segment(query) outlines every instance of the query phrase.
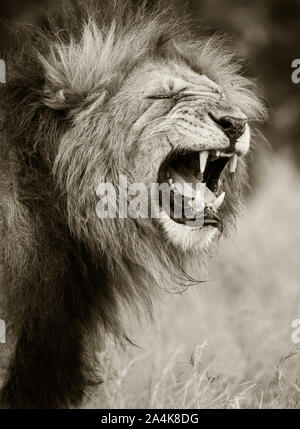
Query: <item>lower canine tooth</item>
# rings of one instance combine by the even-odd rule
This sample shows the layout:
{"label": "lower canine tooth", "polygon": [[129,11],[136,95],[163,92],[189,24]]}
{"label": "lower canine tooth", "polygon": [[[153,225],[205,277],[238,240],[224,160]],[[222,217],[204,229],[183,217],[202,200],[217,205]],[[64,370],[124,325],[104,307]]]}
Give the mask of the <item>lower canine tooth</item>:
{"label": "lower canine tooth", "polygon": [[230,158],[229,165],[230,173],[235,173],[237,166],[238,157],[236,153],[231,159]]}
{"label": "lower canine tooth", "polygon": [[225,196],[225,192],[223,192],[213,203],[213,208],[216,210],[218,210],[222,204],[224,200]]}

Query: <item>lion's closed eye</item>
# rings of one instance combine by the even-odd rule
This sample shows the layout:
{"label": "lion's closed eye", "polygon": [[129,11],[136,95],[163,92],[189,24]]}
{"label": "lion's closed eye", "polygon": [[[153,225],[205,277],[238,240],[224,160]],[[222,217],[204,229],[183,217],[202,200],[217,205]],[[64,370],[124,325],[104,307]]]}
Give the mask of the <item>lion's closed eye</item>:
{"label": "lion's closed eye", "polygon": [[[180,88],[173,88],[172,89],[156,91],[152,93],[147,96],[148,99],[170,99],[178,97],[185,94],[188,88],[188,86],[184,86],[180,85]],[[173,83],[172,87],[175,85]]]}
{"label": "lion's closed eye", "polygon": [[163,94],[154,94],[147,96],[147,99],[155,100],[164,99],[169,99],[173,98],[173,97],[178,94],[172,93],[167,93]]}

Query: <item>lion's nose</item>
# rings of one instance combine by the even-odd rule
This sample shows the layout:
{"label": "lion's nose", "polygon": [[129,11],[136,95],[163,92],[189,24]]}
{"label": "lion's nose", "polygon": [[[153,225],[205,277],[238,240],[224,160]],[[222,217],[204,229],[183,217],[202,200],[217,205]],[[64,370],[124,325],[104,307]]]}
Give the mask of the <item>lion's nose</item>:
{"label": "lion's nose", "polygon": [[229,138],[231,142],[236,142],[239,137],[241,137],[245,130],[246,125],[246,121],[245,119],[229,116],[223,116],[219,118],[215,117],[212,113],[209,113],[210,118],[218,125]]}

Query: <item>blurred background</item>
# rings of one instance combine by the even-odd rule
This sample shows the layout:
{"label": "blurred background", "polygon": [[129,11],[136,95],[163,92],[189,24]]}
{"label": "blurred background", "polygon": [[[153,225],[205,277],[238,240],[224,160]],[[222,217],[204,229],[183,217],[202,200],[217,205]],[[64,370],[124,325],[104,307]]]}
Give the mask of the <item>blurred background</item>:
{"label": "blurred background", "polygon": [[[300,319],[300,173],[300,86],[291,82],[292,61],[300,57],[300,0],[173,0],[179,13],[188,13],[192,17],[194,30],[200,34],[227,33],[238,57],[245,58],[244,74],[256,79],[259,88],[268,105],[270,116],[265,125],[257,124],[257,136],[251,155],[251,189],[244,213],[231,237],[223,239],[216,258],[212,259],[202,278],[208,282],[192,288],[183,296],[165,295],[161,304],[156,305],[156,324],[146,329],[132,324],[132,339],[140,348],[130,347],[124,352],[113,343],[99,355],[103,377],[105,382],[86,406],[93,407],[221,408],[300,408],[300,375],[299,346],[291,341],[293,319]],[[33,22],[38,20],[40,8],[48,2],[37,1],[1,0],[0,15],[9,19]],[[0,43],[6,43],[3,35]]]}

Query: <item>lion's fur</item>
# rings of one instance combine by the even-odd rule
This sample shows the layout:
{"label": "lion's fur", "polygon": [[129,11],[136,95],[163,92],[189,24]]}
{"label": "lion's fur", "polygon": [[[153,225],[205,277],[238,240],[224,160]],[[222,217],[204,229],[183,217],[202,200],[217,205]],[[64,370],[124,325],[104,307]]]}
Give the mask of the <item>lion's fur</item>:
{"label": "lion's fur", "polygon": [[[136,153],[126,146],[129,136],[134,144],[138,136],[129,134],[130,125],[136,120],[126,106],[136,103],[134,86],[129,100],[125,80],[144,62],[153,63],[165,58],[188,65],[192,70],[206,74],[226,91],[231,102],[249,117],[258,119],[263,116],[263,108],[250,81],[240,75],[240,67],[225,49],[220,38],[195,40],[186,29],[186,24],[169,9],[142,6],[137,9],[132,1],[84,2],[87,6],[81,7],[79,2],[68,0],[59,10],[58,17],[48,16],[41,28],[18,26],[16,40],[8,52],[0,53],[8,65],[8,83],[1,86],[0,183],[1,236],[0,255],[0,317],[8,324],[7,343],[3,352],[3,405],[13,407],[61,407],[79,405],[87,386],[95,382],[95,339],[100,336],[101,342],[108,333],[123,339],[127,335],[122,328],[121,315],[123,308],[140,308],[150,314],[152,298],[162,287],[181,282],[186,256],[165,240],[160,226],[147,220],[97,219],[95,209],[97,202],[94,186],[105,180],[116,184],[118,173],[126,174],[133,179],[150,180],[150,176],[143,176],[143,164],[157,163],[163,153],[149,150],[149,140],[156,133],[152,130],[145,140],[147,144]],[[231,217],[235,215],[243,182],[244,169],[240,168],[235,192],[225,208]]]}

